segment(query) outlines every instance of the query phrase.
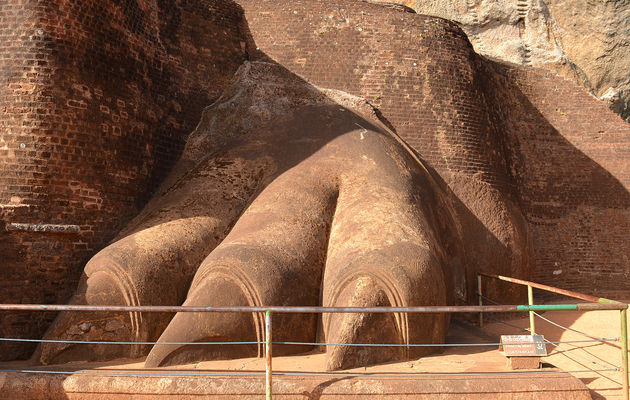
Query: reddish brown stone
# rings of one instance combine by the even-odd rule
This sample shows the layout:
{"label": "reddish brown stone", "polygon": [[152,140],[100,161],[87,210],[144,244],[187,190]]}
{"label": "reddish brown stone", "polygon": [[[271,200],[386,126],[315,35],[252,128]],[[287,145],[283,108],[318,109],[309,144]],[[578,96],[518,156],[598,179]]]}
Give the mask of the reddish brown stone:
{"label": "reddish brown stone", "polygon": [[[431,400],[437,398],[447,400],[472,399],[479,400],[492,398],[500,400],[527,399],[590,400],[591,396],[587,388],[579,379],[563,373],[529,374],[525,377],[484,375],[479,376],[401,378],[279,377],[273,377],[273,398],[297,400],[317,398],[324,400],[357,398],[373,400],[386,400],[402,398],[417,400]],[[264,379],[260,376],[224,377],[134,377],[77,375],[65,376],[9,374],[1,372],[0,377],[0,389],[6,397],[16,400],[78,400],[82,400],[195,399],[202,397],[239,400],[244,399],[259,400],[265,395]]]}
{"label": "reddish brown stone", "polygon": [[513,370],[528,369],[536,369],[540,368],[540,357],[534,356],[520,356],[516,357],[507,357],[507,366]]}

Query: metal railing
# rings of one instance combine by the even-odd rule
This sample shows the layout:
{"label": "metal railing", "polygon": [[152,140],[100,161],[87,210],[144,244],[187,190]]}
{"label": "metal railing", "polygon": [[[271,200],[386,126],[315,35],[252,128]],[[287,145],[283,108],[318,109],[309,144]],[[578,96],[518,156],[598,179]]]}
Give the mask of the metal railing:
{"label": "metal railing", "polygon": [[[611,310],[616,309],[620,311],[621,357],[622,363],[621,368],[623,396],[625,400],[630,400],[628,357],[627,304],[606,298],[597,297],[559,288],[520,279],[498,275],[482,273],[478,273],[477,277],[478,299],[479,306],[483,306],[483,302],[482,277],[490,278],[521,285],[526,286],[528,295],[528,304],[531,308],[534,302],[533,295],[533,288],[590,302],[590,304],[566,304],[564,310],[585,310],[584,306],[593,306],[593,309],[606,310]],[[535,309],[529,309],[529,331],[531,335],[535,335],[535,317],[539,315],[534,311],[548,311],[561,310],[553,305],[542,305]],[[483,312],[479,312],[479,325],[483,328]],[[610,305],[615,305],[619,308],[609,308]],[[591,336],[580,332],[581,334],[591,337]]]}
{"label": "metal railing", "polygon": [[[272,377],[276,375],[309,376],[369,376],[373,377],[400,376],[400,374],[348,373],[344,372],[315,374],[293,373],[274,373],[272,366],[272,350],[274,344],[292,344],[338,346],[397,346],[412,347],[416,346],[437,347],[460,346],[497,346],[501,343],[441,344],[422,344],[331,343],[273,342],[272,337],[272,313],[479,313],[480,326],[483,326],[483,313],[530,312],[530,330],[533,335],[535,329],[533,317],[535,311],[571,310],[576,311],[611,310],[619,310],[621,314],[622,350],[622,366],[624,399],[628,399],[628,374],[626,304],[606,299],[585,295],[527,281],[490,274],[479,274],[478,279],[478,291],[479,305],[461,306],[378,307],[318,307],[314,306],[220,307],[176,306],[124,306],[0,304],[0,311],[65,311],[88,312],[100,311],[105,312],[227,312],[265,313],[265,342],[206,342],[193,344],[264,344],[266,357],[265,378],[266,399],[272,399]],[[529,305],[483,305],[482,276],[497,279],[528,286]],[[537,305],[533,303],[532,287],[589,301],[591,303]],[[48,339],[34,339],[0,338],[0,341],[88,344],[175,344],[175,342],[133,342],[60,340]],[[31,370],[0,370],[4,372],[47,373],[64,373],[59,371]],[[505,375],[523,374],[523,372],[508,372],[488,373],[465,373],[465,375]],[[446,374],[404,374],[404,376],[433,376]],[[597,338],[589,341],[616,341],[617,339]],[[557,341],[549,343],[574,343],[587,341]],[[212,376],[225,374],[197,374],[192,375]],[[565,371],[575,373],[584,371]],[[608,367],[608,371],[617,369]],[[178,375],[170,373],[166,375]],[[119,375],[130,375],[123,373]]]}

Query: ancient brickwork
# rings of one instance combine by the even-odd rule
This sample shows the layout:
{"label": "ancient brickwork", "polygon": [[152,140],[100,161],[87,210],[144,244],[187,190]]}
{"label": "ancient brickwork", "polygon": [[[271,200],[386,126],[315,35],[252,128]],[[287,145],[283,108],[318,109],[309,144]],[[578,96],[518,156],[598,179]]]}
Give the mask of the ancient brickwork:
{"label": "ancient brickwork", "polygon": [[630,276],[630,141],[630,126],[581,88],[555,74],[529,68],[500,66],[494,65],[488,71],[494,80],[486,92],[501,94],[495,100],[495,119],[502,130],[509,135],[513,164],[513,173],[517,180],[523,209],[535,242],[536,264],[534,280],[565,288],[605,295],[627,295],[627,281]]}
{"label": "ancient brickwork", "polygon": [[[239,30],[242,12],[234,3],[222,0],[192,1],[176,0],[142,1],[19,0],[0,3],[0,241],[1,266],[0,303],[58,303],[66,301],[74,289],[84,263],[112,237],[129,218],[136,214],[177,159],[187,134],[194,129],[203,108],[216,99],[245,57],[245,42]],[[40,337],[51,315],[12,314],[3,317],[0,336]],[[2,349],[0,357],[12,357],[15,351]],[[59,226],[53,230],[36,228],[37,224]],[[79,226],[79,231],[63,228],[68,225]]]}
{"label": "ancient brickwork", "polygon": [[484,97],[477,84],[477,67],[480,63],[465,35],[454,23],[439,18],[412,14],[369,3],[342,0],[322,2],[294,1],[282,7],[273,7],[274,1],[244,1],[240,2],[246,13],[246,17],[254,42],[250,45],[261,50],[260,57],[268,56],[318,86],[337,89],[361,96],[380,109],[384,116],[407,142],[448,179],[451,174],[474,174],[489,184],[501,187],[509,184],[509,177],[497,172],[505,170],[505,161],[495,149],[503,147],[501,136],[496,134],[490,124]]}
{"label": "ancient brickwork", "polygon": [[[470,195],[460,184],[467,176],[487,183],[512,196],[524,211],[534,243],[536,263],[534,280],[587,292],[608,293],[624,289],[621,283],[630,273],[630,198],[627,191],[630,186],[630,127],[576,85],[550,73],[500,66],[482,60],[473,53],[465,36],[455,24],[437,18],[392,11],[375,5],[341,0],[325,2],[294,1],[279,7],[271,1],[241,0],[254,40],[249,46],[259,48],[259,57],[269,57],[321,87],[337,88],[364,97],[377,107],[398,132],[449,184],[459,197]],[[493,219],[476,211],[475,201],[463,202],[484,223]]]}

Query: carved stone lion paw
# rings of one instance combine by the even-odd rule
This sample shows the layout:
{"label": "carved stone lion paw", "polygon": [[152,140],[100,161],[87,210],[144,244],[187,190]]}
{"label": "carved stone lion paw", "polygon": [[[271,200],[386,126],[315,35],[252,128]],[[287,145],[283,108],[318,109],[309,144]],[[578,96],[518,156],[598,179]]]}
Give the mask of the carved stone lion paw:
{"label": "carved stone lion paw", "polygon": [[[466,289],[467,264],[458,214],[446,198],[446,192],[408,147],[383,125],[363,100],[338,92],[319,90],[273,63],[245,63],[224,95],[206,110],[199,126],[190,137],[182,157],[158,194],[114,242],[89,261],[74,303],[99,304],[215,306],[408,306],[452,304]],[[46,337],[167,342],[264,341],[264,322],[260,313],[204,313],[153,314],[61,314]],[[448,316],[437,314],[279,314],[274,317],[275,341],[346,343],[439,343],[445,339]],[[216,359],[262,355],[261,345],[189,345],[175,344],[102,346],[43,344],[38,354],[40,362],[141,356],[149,351],[145,366],[152,367]],[[420,347],[367,347],[331,346],[327,350],[327,369],[341,369],[420,356],[431,350]],[[304,352],[314,347],[305,345],[277,345],[273,350],[276,355]]]}

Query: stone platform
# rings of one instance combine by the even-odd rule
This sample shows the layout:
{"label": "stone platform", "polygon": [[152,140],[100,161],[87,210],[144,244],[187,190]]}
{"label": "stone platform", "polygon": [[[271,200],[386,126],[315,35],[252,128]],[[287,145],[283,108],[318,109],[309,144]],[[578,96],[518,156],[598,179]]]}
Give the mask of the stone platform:
{"label": "stone platform", "polygon": [[[568,374],[560,372],[519,376],[468,376],[407,378],[305,377],[288,376],[274,377],[274,399],[343,399],[353,396],[363,399],[520,399],[591,399],[589,392],[580,381]],[[204,398],[237,399],[261,399],[265,396],[264,376],[216,377],[132,377],[77,375],[57,375],[1,373],[0,378],[0,390],[3,398],[18,399],[48,399],[55,400],[80,399],[84,400],[109,399],[197,399]]]}
{"label": "stone platform", "polygon": [[[507,359],[494,347],[449,347],[442,353],[416,360],[345,371],[357,374],[377,374],[397,376],[369,376],[349,377],[334,375],[322,376],[326,355],[317,352],[291,357],[273,357],[274,376],[273,381],[274,399],[340,399],[355,396],[361,399],[546,399],[591,399],[590,393],[582,381],[547,364],[540,370],[512,371],[507,367]],[[0,369],[29,369],[45,370],[53,373],[26,373],[0,372],[0,398],[15,399],[87,400],[98,399],[198,399],[203,398],[236,399],[262,399],[265,393],[263,359],[248,358],[235,360],[215,361],[176,367],[145,369],[141,360],[119,360],[115,362],[94,364],[76,363],[43,367],[29,367],[23,362],[3,363]],[[483,336],[475,327],[455,322],[451,327],[448,341],[452,343],[468,343],[493,342],[492,338]],[[284,375],[295,373],[312,376],[298,376]]]}

